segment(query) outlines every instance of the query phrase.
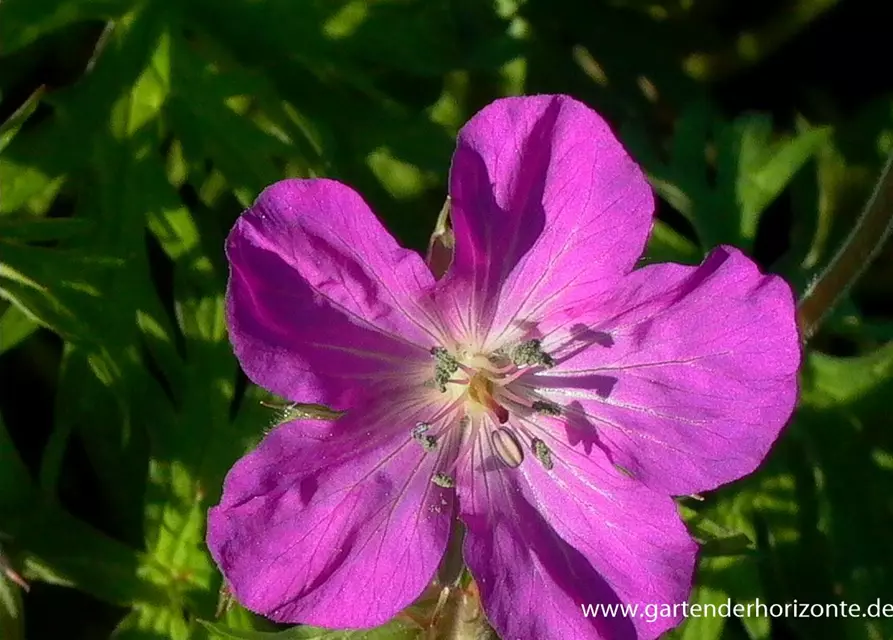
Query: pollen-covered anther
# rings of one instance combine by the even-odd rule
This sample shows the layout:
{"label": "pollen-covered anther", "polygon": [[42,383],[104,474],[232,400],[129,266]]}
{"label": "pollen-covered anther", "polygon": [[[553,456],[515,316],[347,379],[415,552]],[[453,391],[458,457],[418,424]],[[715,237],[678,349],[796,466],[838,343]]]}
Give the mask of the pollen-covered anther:
{"label": "pollen-covered anther", "polygon": [[537,400],[532,403],[531,408],[538,413],[549,416],[556,417],[561,415],[562,411],[560,406],[549,401]]}
{"label": "pollen-covered anther", "polygon": [[455,482],[452,477],[445,473],[439,472],[434,475],[431,480],[434,484],[443,488],[452,488],[455,486]]}
{"label": "pollen-covered anther", "polygon": [[411,434],[414,440],[418,442],[426,452],[434,452],[437,448],[437,437],[425,434],[430,428],[430,424],[424,422],[420,422],[412,429]]}
{"label": "pollen-covered anther", "polygon": [[436,361],[434,379],[434,386],[443,393],[447,390],[446,384],[451,381],[451,376],[459,370],[460,365],[456,358],[452,355],[443,347],[434,347],[429,351],[434,357]]}
{"label": "pollen-covered anther", "polygon": [[529,366],[542,366],[548,368],[555,366],[555,362],[551,355],[547,353],[543,350],[541,340],[537,339],[531,339],[516,345],[511,352],[511,359],[518,367]]}
{"label": "pollen-covered anther", "polygon": [[551,451],[547,444],[542,440],[538,438],[533,438],[532,443],[532,448],[535,456],[546,470],[552,470],[554,463],[552,459]]}
{"label": "pollen-covered anther", "polygon": [[509,429],[504,428],[500,428],[491,432],[491,442],[493,450],[500,461],[506,466],[510,468],[516,468],[523,462],[524,454],[522,447],[515,436]]}

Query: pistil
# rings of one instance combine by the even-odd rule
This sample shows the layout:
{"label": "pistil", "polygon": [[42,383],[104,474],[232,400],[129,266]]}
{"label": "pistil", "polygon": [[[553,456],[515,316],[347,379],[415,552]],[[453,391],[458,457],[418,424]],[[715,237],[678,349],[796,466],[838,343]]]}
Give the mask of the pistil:
{"label": "pistil", "polygon": [[504,424],[508,421],[509,415],[508,410],[497,402],[493,396],[493,384],[492,380],[482,374],[478,373],[471,379],[468,392],[470,399],[474,401],[485,408],[493,414],[499,424]]}

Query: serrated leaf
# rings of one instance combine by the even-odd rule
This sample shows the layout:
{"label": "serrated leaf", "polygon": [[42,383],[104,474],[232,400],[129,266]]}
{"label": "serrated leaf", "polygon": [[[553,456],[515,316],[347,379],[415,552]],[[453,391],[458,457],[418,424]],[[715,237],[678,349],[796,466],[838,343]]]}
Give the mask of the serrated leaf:
{"label": "serrated leaf", "polygon": [[172,72],[172,100],[168,110],[173,125],[179,133],[185,155],[191,161],[213,160],[237,194],[244,206],[248,206],[257,194],[282,175],[274,163],[275,156],[288,157],[292,151],[284,142],[268,134],[249,120],[240,116],[225,103],[231,96],[231,87],[224,76],[218,73],[192,53],[187,43],[177,40],[173,44],[176,52]]}
{"label": "serrated leaf", "polygon": [[102,312],[97,309],[103,297],[102,279],[123,263],[120,259],[92,252],[31,247],[0,241],[0,295],[8,299],[47,326],[70,339],[91,340],[97,337],[95,322],[101,319]]}
{"label": "serrated leaf", "polygon": [[133,608],[117,627],[111,635],[111,640],[145,640],[149,638],[156,638],[168,640],[191,640],[190,625],[185,619],[181,607],[173,606],[165,607],[161,606],[140,604]]}
{"label": "serrated leaf", "polygon": [[734,132],[731,152],[737,151],[737,162],[729,158],[728,163],[736,162],[737,168],[737,177],[735,181],[735,191],[740,213],[740,232],[742,237],[750,243],[755,239],[760,216],[788,185],[795,175],[829,138],[830,130],[825,128],[809,129],[799,132],[792,137],[772,141],[772,125],[770,119],[760,116],[744,116],[735,121],[730,129]]}
{"label": "serrated leaf", "polygon": [[[776,136],[770,116],[762,114],[745,114],[730,122],[724,121],[707,102],[701,100],[690,103],[677,120],[669,157],[665,162],[656,154],[644,132],[628,126],[623,133],[635,156],[644,166],[656,191],[691,222],[703,246],[710,247],[723,242],[749,250],[753,245],[761,215],[791,182],[794,176],[828,139],[831,130],[821,128],[801,130],[792,135]],[[713,163],[708,162],[712,150]]]}

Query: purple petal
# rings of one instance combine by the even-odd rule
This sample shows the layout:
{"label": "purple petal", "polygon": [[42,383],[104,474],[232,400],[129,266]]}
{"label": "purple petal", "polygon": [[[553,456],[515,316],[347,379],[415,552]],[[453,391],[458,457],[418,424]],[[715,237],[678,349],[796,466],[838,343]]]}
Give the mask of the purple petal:
{"label": "purple petal", "polygon": [[452,493],[430,482],[439,455],[425,452],[409,436],[411,423],[404,424],[393,410],[379,417],[353,413],[340,420],[358,424],[335,424],[336,434],[322,434],[319,423],[298,420],[275,429],[256,450],[239,461],[228,475],[220,504],[210,510],[207,544],[237,600],[247,608],[278,621],[295,622],[334,628],[366,628],[384,623],[416,599],[431,580],[446,547],[452,513]]}
{"label": "purple petal", "polygon": [[563,307],[615,283],[634,266],[643,249],[652,224],[653,196],[644,176],[599,115],[581,103],[566,96],[541,96],[499,99],[475,115],[460,132],[450,178],[451,212],[456,241],[454,262],[445,279],[441,297],[457,299],[442,306],[455,310],[449,320],[459,326],[489,325],[493,334],[499,334],[511,321],[547,317],[552,309]]}
{"label": "purple petal", "polygon": [[[688,600],[697,549],[678,515],[672,499],[656,493],[617,472],[597,450],[589,459],[555,439],[547,439],[556,463],[549,473],[535,460],[526,461],[517,470],[483,470],[490,466],[480,460],[471,461],[476,470],[465,469],[470,488],[460,492],[461,515],[467,526],[464,557],[478,584],[487,617],[502,637],[564,640],[568,638],[640,639],[655,638],[681,621],[681,614],[667,617],[648,616],[646,606],[680,603]],[[630,617],[584,617],[582,605],[637,605],[640,614]]]}
{"label": "purple petal", "polygon": [[437,341],[424,327],[425,315],[419,304],[422,290],[435,282],[419,254],[400,248],[353,189],[332,180],[312,180],[286,180],[268,187],[237,222],[227,241],[227,253],[231,266],[227,303],[230,338],[243,369],[252,381],[276,394],[295,401],[322,403],[341,410],[357,404],[364,380],[375,380],[410,361],[428,358],[426,350]]}
{"label": "purple petal", "polygon": [[801,356],[792,289],[779,277],[762,275],[756,265],[736,249],[720,246],[698,268],[664,263],[634,271],[611,296],[597,300],[569,331],[553,333],[545,344],[558,355],[558,366],[533,381],[550,400],[566,405],[571,439],[607,448],[615,461],[651,487],[677,495],[703,492],[748,474],[760,464],[793,411],[797,397],[797,373]]}

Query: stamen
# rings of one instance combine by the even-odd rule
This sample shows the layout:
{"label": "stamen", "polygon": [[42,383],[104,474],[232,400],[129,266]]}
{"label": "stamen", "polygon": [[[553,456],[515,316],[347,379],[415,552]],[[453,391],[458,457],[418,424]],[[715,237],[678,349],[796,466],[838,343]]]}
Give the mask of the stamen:
{"label": "stamen", "polygon": [[516,468],[521,464],[524,458],[524,453],[522,448],[516,437],[509,429],[504,428],[500,428],[491,432],[491,443],[494,451],[503,464],[510,468]]}
{"label": "stamen", "polygon": [[547,368],[554,366],[555,362],[551,355],[542,350],[541,340],[537,339],[532,339],[516,345],[512,350],[511,355],[512,361],[518,366],[543,366]]}
{"label": "stamen", "polygon": [[516,369],[516,365],[513,363],[506,364],[502,366],[497,365],[491,362],[485,366],[479,367],[495,375],[502,376],[514,372]]}
{"label": "stamen", "polygon": [[437,448],[437,437],[430,435],[425,435],[431,425],[424,422],[419,422],[412,430],[412,437],[421,445],[425,452],[434,452]]}
{"label": "stamen", "polygon": [[479,432],[481,428],[481,420],[474,420],[468,415],[464,415],[459,421],[458,425],[462,435],[457,453],[446,471],[453,472],[458,469],[473,449],[474,444],[477,440]]}
{"label": "stamen", "polygon": [[453,478],[445,473],[439,472],[432,477],[432,482],[437,485],[443,488],[452,488],[455,486],[455,482]]}
{"label": "stamen", "polygon": [[554,465],[551,454],[551,451],[544,441],[538,438],[533,438],[532,443],[532,447],[535,455],[542,465],[547,471],[553,469]]}
{"label": "stamen", "polygon": [[558,405],[549,401],[539,400],[530,401],[532,400],[511,387],[507,387],[502,387],[500,393],[502,399],[511,401],[519,406],[536,412],[544,415],[553,416],[560,416],[562,413],[562,408]]}
{"label": "stamen", "polygon": [[500,364],[493,356],[487,356],[479,354],[470,359],[468,364],[473,370],[482,371],[495,376],[501,376],[513,372],[516,368],[515,364],[505,361],[508,359],[503,356],[499,358],[504,364]]}
{"label": "stamen", "polygon": [[556,417],[562,415],[562,409],[556,404],[548,401],[538,400],[533,402],[531,408],[535,411],[544,415]]}
{"label": "stamen", "polygon": [[460,366],[459,362],[443,347],[433,347],[430,352],[435,357],[436,361],[434,379],[434,384],[437,389],[442,392],[446,392],[446,384],[451,381],[452,374],[459,370]]}

